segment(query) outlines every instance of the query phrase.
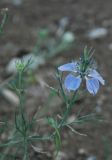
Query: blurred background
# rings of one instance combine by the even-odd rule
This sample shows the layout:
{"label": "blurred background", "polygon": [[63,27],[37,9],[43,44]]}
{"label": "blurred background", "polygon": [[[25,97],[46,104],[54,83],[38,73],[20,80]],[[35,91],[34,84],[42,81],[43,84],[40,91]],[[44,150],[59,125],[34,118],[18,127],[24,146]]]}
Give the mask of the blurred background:
{"label": "blurred background", "polygon": [[[100,72],[106,81],[106,85],[100,89],[99,93],[94,97],[88,94],[83,96],[77,103],[77,107],[73,111],[70,116],[71,120],[75,115],[77,108],[83,105],[85,106],[83,114],[92,112],[94,110],[96,114],[101,116],[106,120],[103,122],[98,124],[94,122],[81,125],[76,125],[75,127],[79,132],[87,134],[86,137],[71,133],[72,132],[66,128],[63,132],[63,141],[61,150],[59,154],[58,160],[112,160],[112,120],[111,122],[112,116],[112,84],[112,34],[112,0],[43,0],[0,0],[0,9],[8,8],[8,18],[6,22],[2,33],[0,37],[0,81],[2,86],[0,92],[0,118],[1,120],[7,117],[8,120],[11,124],[14,117],[13,113],[18,104],[18,96],[10,90],[5,84],[13,77],[15,73],[14,62],[19,59],[23,58],[33,57],[34,62],[35,62],[27,76],[27,96],[26,107],[29,117],[33,116],[34,113],[43,109],[43,105],[49,101],[49,89],[45,86],[46,83],[51,86],[57,85],[55,78],[54,78],[56,66],[69,62],[74,59],[80,57],[85,46],[92,47],[95,49],[94,56],[98,64],[97,65]],[[60,108],[64,107],[62,102],[54,96],[52,102],[50,102],[50,109],[46,109],[46,114],[51,115],[60,112]],[[39,142],[39,146],[45,150],[49,148],[49,152],[51,153],[51,159],[53,159],[53,145],[48,143],[44,145]],[[7,137],[9,133],[1,132],[0,141],[3,141]],[[40,132],[44,133],[50,129],[45,126]],[[36,155],[35,149],[32,154],[32,159],[35,159]],[[0,20],[2,21],[4,15],[0,14]],[[42,160],[46,159],[41,154]]]}

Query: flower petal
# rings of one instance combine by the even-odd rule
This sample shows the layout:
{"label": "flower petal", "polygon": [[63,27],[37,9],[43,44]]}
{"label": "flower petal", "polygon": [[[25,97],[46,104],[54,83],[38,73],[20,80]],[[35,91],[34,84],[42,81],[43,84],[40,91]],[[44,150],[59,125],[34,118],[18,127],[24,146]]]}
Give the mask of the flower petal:
{"label": "flower petal", "polygon": [[97,93],[99,89],[99,81],[97,79],[93,78],[89,79],[86,79],[86,85],[87,89],[90,93],[94,95],[97,94]]}
{"label": "flower petal", "polygon": [[95,78],[100,81],[100,82],[103,86],[105,83],[105,81],[101,76],[96,70],[91,70],[89,74],[87,75],[94,78]]}
{"label": "flower petal", "polygon": [[68,71],[77,72],[75,69],[77,65],[77,62],[71,62],[73,63],[68,63],[63,65],[59,67],[58,66],[58,70],[63,71]]}
{"label": "flower petal", "polygon": [[69,74],[65,79],[64,84],[65,88],[70,91],[71,90],[75,91],[79,88],[81,83],[81,79],[80,76],[76,77],[71,74]]}

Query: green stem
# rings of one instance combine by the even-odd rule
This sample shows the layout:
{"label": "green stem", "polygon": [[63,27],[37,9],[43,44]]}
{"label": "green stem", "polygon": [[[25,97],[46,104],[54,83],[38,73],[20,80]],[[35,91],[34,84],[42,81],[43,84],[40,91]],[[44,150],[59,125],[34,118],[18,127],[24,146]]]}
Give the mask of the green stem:
{"label": "green stem", "polygon": [[22,73],[24,72],[20,71],[19,73],[19,77],[17,78],[19,78],[18,83],[18,91],[20,103],[19,106],[19,114],[21,122],[21,127],[24,137],[26,134],[26,123],[24,113],[24,98],[25,100],[24,90],[22,85],[23,79],[22,80],[23,76]]}
{"label": "green stem", "polygon": [[59,129],[60,128],[62,127],[64,122],[66,121],[69,114],[70,113],[75,102],[77,97],[77,92],[74,93],[76,94],[74,94],[70,103],[71,104],[67,104],[66,108],[67,108],[61,121],[59,125]]}
{"label": "green stem", "polygon": [[[64,125],[65,121],[67,120],[68,116],[70,113],[72,109],[77,98],[77,91],[76,91],[71,100],[69,104],[67,103],[66,105],[66,109],[63,117],[58,126],[58,129],[61,129]],[[56,132],[55,130],[51,135],[50,137],[51,139],[55,136]]]}
{"label": "green stem", "polygon": [[59,73],[58,72],[59,77],[57,78],[60,86],[61,92],[63,99],[66,104],[67,107],[68,104],[68,100],[64,91],[62,84],[62,79]]}
{"label": "green stem", "polygon": [[23,160],[28,160],[29,159],[28,152],[28,148],[27,133],[27,127],[26,129],[27,126],[24,114],[24,100],[25,98],[23,84],[23,77],[22,73],[24,72],[20,71],[19,74],[19,75],[18,79],[19,77],[18,82],[18,91],[20,103],[19,106],[19,113],[21,124],[20,128],[21,128],[22,135],[24,139],[23,143],[24,147],[24,155]]}
{"label": "green stem", "polygon": [[26,137],[24,137],[24,155],[23,160],[29,160],[28,149],[28,143]]}
{"label": "green stem", "polygon": [[0,26],[0,36],[3,31],[3,29],[8,17],[8,12],[7,14],[8,9],[7,8],[3,11],[4,13],[3,18],[1,23]]}

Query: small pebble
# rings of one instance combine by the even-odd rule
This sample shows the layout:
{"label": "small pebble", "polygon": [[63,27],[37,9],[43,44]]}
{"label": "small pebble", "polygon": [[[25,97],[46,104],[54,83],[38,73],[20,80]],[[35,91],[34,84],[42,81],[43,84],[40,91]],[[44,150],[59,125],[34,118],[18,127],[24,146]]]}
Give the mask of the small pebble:
{"label": "small pebble", "polygon": [[19,105],[19,99],[17,95],[13,92],[11,90],[4,88],[3,87],[2,92],[3,96],[10,102],[14,105],[17,106]]}
{"label": "small pebble", "polygon": [[64,28],[69,24],[69,20],[68,17],[63,17],[59,22],[59,26],[63,28]]}
{"label": "small pebble", "polygon": [[95,110],[96,110],[97,113],[101,113],[102,111],[102,110],[101,106],[96,106]]}
{"label": "small pebble", "polygon": [[110,48],[108,49],[112,51],[112,43],[110,44],[109,44],[108,48]]}
{"label": "small pebble", "polygon": [[97,28],[90,30],[87,35],[88,38],[93,39],[97,39],[102,38],[106,36],[107,36],[108,32],[109,31],[105,28]]}
{"label": "small pebble", "polygon": [[61,159],[67,160],[67,155],[63,152],[60,151],[57,156],[55,160],[63,160]]}
{"label": "small pebble", "polygon": [[22,5],[23,0],[13,0],[13,4],[16,6],[18,6]]}
{"label": "small pebble", "polygon": [[78,150],[78,154],[83,155],[87,155],[87,151],[83,148],[81,148]]}
{"label": "small pebble", "polygon": [[71,123],[76,120],[76,119],[75,115],[73,115],[69,117],[67,121],[69,123]]}
{"label": "small pebble", "polygon": [[91,156],[86,159],[87,160],[97,160],[96,156]]}

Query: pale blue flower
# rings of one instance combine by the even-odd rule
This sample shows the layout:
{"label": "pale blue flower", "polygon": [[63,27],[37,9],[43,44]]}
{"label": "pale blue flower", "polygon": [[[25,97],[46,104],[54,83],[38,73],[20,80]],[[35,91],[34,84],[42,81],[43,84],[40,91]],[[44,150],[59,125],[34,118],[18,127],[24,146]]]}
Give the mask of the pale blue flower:
{"label": "pale blue flower", "polygon": [[81,65],[80,61],[75,61],[77,62],[73,62],[65,64],[59,67],[58,66],[58,70],[63,72],[64,71],[68,71],[71,73],[67,75],[64,81],[64,87],[69,91],[71,90],[76,91],[80,86],[83,78],[84,79],[86,80],[86,87],[89,92],[94,95],[97,94],[97,93],[99,89],[100,83],[103,85],[105,84],[105,82],[103,78],[101,76],[95,69],[91,67],[87,67],[84,72],[83,70],[82,72],[80,65],[81,67]]}

